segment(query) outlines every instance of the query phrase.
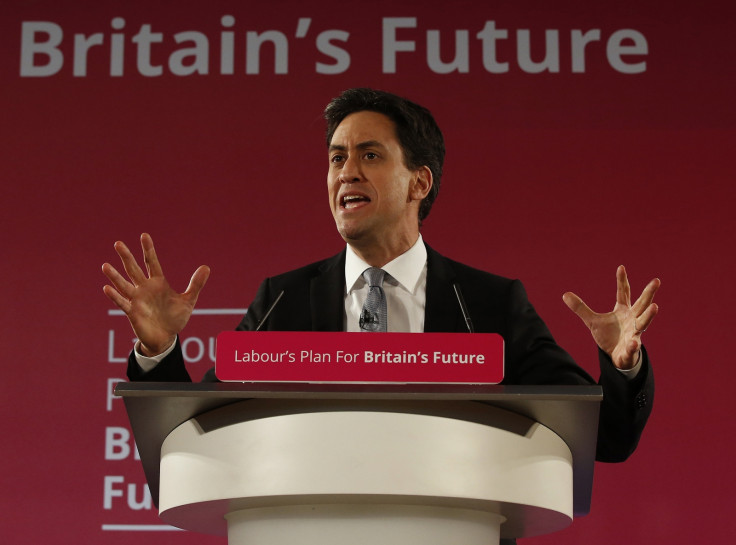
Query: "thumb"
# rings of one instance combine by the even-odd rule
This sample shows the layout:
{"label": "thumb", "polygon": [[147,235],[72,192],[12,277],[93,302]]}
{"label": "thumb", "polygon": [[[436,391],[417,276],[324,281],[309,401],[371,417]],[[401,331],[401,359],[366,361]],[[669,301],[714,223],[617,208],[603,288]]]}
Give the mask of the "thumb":
{"label": "thumb", "polygon": [[563,300],[570,310],[574,312],[577,316],[581,318],[585,324],[589,326],[595,314],[584,302],[579,296],[571,292],[566,292],[563,296]]}
{"label": "thumb", "polygon": [[192,300],[192,303],[196,302],[199,294],[205,285],[210,274],[210,269],[207,265],[202,265],[193,274],[186,290],[183,294]]}

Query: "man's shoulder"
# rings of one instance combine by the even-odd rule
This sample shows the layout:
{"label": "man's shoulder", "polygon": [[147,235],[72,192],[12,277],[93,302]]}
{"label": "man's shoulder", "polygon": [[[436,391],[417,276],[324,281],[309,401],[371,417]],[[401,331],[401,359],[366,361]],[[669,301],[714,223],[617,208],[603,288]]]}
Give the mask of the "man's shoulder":
{"label": "man's shoulder", "polygon": [[269,281],[276,285],[288,285],[304,282],[327,273],[337,273],[344,274],[345,250],[331,257],[314,262],[292,270],[288,271],[269,277]]}
{"label": "man's shoulder", "polygon": [[427,246],[428,256],[428,270],[432,272],[430,274],[444,277],[449,281],[468,282],[475,284],[484,285],[489,287],[502,288],[506,287],[519,281],[477,268],[445,256]]}

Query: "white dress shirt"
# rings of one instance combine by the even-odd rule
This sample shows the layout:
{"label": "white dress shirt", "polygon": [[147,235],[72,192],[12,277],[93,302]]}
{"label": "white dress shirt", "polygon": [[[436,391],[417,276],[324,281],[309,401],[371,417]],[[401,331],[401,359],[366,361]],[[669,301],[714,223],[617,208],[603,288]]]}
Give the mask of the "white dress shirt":
{"label": "white dress shirt", "polygon": [[[423,332],[426,300],[427,252],[420,234],[415,244],[407,251],[382,267],[387,274],[384,278],[383,287],[386,296],[388,321],[387,328],[388,332]],[[359,319],[363,305],[369,291],[369,287],[362,274],[370,265],[364,262],[348,244],[346,253],[345,274],[345,299],[344,330],[350,332],[360,332]]]}

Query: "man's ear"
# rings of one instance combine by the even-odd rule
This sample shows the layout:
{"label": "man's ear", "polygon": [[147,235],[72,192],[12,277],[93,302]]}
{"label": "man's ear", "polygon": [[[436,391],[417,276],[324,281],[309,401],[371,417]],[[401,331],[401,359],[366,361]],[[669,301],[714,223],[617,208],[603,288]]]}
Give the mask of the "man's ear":
{"label": "man's ear", "polygon": [[429,193],[433,184],[433,177],[430,168],[426,166],[423,166],[415,171],[413,181],[412,187],[410,187],[409,195],[412,200],[423,200]]}

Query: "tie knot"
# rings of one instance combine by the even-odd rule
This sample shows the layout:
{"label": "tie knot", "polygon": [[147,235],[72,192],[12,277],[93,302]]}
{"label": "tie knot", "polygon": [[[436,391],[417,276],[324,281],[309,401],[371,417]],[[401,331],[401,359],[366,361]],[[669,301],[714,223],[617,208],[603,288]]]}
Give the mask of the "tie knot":
{"label": "tie knot", "polygon": [[370,287],[381,287],[384,279],[385,272],[383,269],[372,267],[365,270],[362,274],[364,278]]}

